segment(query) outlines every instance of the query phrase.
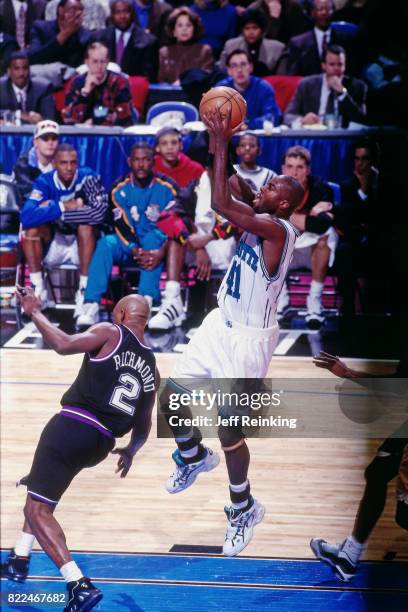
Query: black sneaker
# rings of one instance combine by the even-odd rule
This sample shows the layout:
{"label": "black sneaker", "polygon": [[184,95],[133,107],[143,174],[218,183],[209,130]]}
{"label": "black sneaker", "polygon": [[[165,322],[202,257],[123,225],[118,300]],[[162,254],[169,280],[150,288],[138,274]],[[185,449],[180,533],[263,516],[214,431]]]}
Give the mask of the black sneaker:
{"label": "black sneaker", "polygon": [[62,612],[86,612],[96,606],[103,596],[102,592],[92,584],[89,578],[82,577],[80,580],[67,583],[68,595],[68,600],[67,605]]}
{"label": "black sneaker", "polygon": [[323,539],[314,538],[310,542],[311,548],[317,559],[321,560],[330,566],[338,579],[344,582],[350,581],[356,574],[357,565],[351,561],[346,552],[343,551],[344,542],[340,546],[331,544]]}
{"label": "black sneaker", "polygon": [[16,555],[13,548],[10,552],[8,557],[1,567],[1,576],[13,581],[21,583],[25,582],[28,575],[29,568],[30,556],[26,557]]}

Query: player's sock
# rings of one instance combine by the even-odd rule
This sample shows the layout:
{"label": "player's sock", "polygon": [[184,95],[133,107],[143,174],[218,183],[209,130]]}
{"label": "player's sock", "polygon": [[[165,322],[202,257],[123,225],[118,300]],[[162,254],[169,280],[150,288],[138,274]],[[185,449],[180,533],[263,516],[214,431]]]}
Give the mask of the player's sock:
{"label": "player's sock", "polygon": [[341,547],[340,551],[345,553],[353,564],[357,564],[359,561],[361,556],[364,549],[364,544],[359,543],[351,534],[346,539]]}
{"label": "player's sock", "polygon": [[184,436],[178,436],[175,438],[181,457],[186,464],[190,464],[199,461],[205,457],[206,451],[201,442],[202,438],[201,433],[196,427],[190,433]]}
{"label": "player's sock", "polygon": [[31,551],[34,545],[35,540],[35,536],[26,532],[22,531],[18,539],[14,548],[14,551],[17,556],[28,557],[31,553]]}
{"label": "player's sock", "polygon": [[79,278],[79,289],[85,289],[87,286],[88,278],[89,277],[81,274]]}
{"label": "player's sock", "polygon": [[36,287],[43,287],[44,281],[43,283],[43,278],[41,270],[40,272],[30,272],[30,280],[33,286]]}
{"label": "player's sock", "polygon": [[79,581],[83,576],[83,574],[76,563],[73,561],[71,561],[61,566],[60,571],[64,579],[67,583]]}
{"label": "player's sock", "polygon": [[323,292],[324,283],[318,281],[312,280],[310,287],[310,296],[317,297],[321,297]]}
{"label": "player's sock", "polygon": [[245,511],[249,509],[253,503],[253,499],[250,494],[250,485],[248,480],[238,485],[229,484],[230,492],[231,506],[235,509]]}

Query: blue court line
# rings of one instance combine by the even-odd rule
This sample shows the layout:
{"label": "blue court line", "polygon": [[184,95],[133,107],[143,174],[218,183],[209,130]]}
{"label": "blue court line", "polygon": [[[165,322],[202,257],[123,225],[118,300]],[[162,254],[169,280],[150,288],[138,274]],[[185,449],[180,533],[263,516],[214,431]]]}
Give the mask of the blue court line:
{"label": "blue court line", "polygon": [[[406,597],[396,594],[348,592],[312,590],[308,591],[279,589],[266,591],[261,589],[243,587],[238,589],[226,587],[221,588],[205,586],[199,587],[186,585],[178,586],[167,584],[160,585],[142,584],[118,584],[104,582],[97,585],[102,591],[105,598],[93,610],[98,612],[177,612],[192,610],[196,612],[235,612],[239,611],[274,612],[327,612],[328,608],[341,612],[401,612],[406,609]],[[30,592],[35,593],[63,593],[65,589],[64,584],[32,580],[22,585],[2,582],[3,590],[14,593]],[[38,605],[26,606],[11,606],[6,604],[3,592],[3,610],[10,612],[16,611],[43,612],[62,608]]]}
{"label": "blue court line", "polygon": [[[406,590],[408,597],[408,563],[398,562],[362,562],[359,571],[351,583],[341,583],[334,577],[331,569],[322,563],[314,560],[232,558],[218,556],[158,555],[77,552],[72,555],[85,574],[97,580],[121,580],[174,582],[213,585],[262,587],[315,588],[357,590]],[[30,575],[46,579],[60,577],[53,564],[43,552],[34,552],[31,560]],[[2,551],[2,560],[8,551]]]}

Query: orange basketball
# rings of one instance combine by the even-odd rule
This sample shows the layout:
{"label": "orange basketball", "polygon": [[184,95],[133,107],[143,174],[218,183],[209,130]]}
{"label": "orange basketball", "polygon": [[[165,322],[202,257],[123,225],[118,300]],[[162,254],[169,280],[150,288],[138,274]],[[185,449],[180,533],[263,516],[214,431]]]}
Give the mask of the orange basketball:
{"label": "orange basketball", "polygon": [[232,129],[245,120],[247,109],[247,105],[245,100],[239,92],[232,88],[224,86],[219,86],[211,89],[204,94],[200,103],[199,110],[201,118],[203,118],[203,114],[216,108],[219,109],[222,115],[228,114],[231,108],[231,116],[230,121]]}

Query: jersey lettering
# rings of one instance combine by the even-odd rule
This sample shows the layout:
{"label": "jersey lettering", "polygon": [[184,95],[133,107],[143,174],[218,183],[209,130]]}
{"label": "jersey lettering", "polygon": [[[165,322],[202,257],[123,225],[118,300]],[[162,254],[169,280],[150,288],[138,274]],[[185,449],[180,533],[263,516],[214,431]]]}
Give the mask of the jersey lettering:
{"label": "jersey lettering", "polygon": [[128,373],[124,373],[119,376],[119,382],[123,384],[116,386],[112,394],[110,405],[132,416],[134,415],[135,409],[135,404],[129,404],[124,398],[135,401],[140,396],[141,386],[139,382],[135,377]]}
{"label": "jersey lettering", "polygon": [[227,294],[236,299],[240,299],[240,293],[239,289],[240,285],[240,280],[241,272],[240,263],[233,261],[230,271],[226,279],[227,289]]}

